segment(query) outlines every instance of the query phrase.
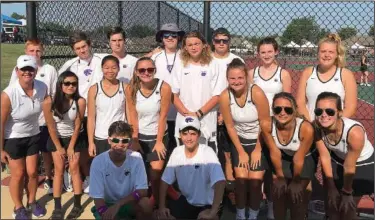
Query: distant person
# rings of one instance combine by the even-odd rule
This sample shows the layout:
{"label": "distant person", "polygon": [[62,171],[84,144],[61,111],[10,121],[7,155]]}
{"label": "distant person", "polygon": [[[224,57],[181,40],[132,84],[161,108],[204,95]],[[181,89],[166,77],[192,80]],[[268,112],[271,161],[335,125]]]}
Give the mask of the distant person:
{"label": "distant person", "polygon": [[[41,58],[44,53],[44,46],[42,42],[37,38],[31,38],[26,41],[25,46],[25,54],[27,55],[34,56],[36,60],[38,66],[37,71],[35,78],[36,79],[44,83],[47,87],[47,94],[52,97],[55,94],[58,75],[56,68],[44,62]],[[39,117],[40,140],[39,144],[40,150],[42,153],[43,160],[43,164],[45,175],[44,187],[47,191],[47,194],[52,194],[53,190],[52,171],[52,157],[51,153],[47,148],[47,141],[49,137],[49,133],[48,130],[43,113],[41,113]],[[13,70],[9,84],[10,85],[18,81],[18,77],[15,66]]]}
{"label": "distant person", "polygon": [[362,55],[361,58],[361,65],[360,70],[362,74],[361,77],[360,85],[363,86],[370,86],[372,85],[368,83],[368,77],[369,73],[368,71],[369,61],[368,57],[369,53],[365,50]]}
{"label": "distant person", "polygon": [[90,171],[90,196],[94,201],[94,205],[91,210],[96,219],[127,219],[136,216],[137,219],[151,219],[152,211],[152,207],[147,196],[148,185],[145,167],[140,153],[133,151],[129,149],[133,131],[130,125],[122,121],[116,121],[109,126],[108,133],[108,141],[110,145],[110,149],[94,158]]}

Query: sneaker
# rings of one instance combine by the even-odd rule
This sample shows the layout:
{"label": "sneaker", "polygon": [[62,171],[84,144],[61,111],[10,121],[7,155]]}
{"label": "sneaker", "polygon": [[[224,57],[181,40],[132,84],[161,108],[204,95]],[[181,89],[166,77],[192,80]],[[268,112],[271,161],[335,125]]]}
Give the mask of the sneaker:
{"label": "sneaker", "polygon": [[88,194],[89,192],[89,188],[90,182],[88,177],[86,177],[83,183],[83,189],[84,193]]}
{"label": "sneaker", "polygon": [[368,83],[365,85],[370,87],[372,85]]}
{"label": "sneaker", "polygon": [[71,192],[73,191],[72,180],[70,173],[66,170],[64,171],[63,186],[63,187],[66,192]]}
{"label": "sneaker", "polygon": [[364,83],[360,83],[360,86],[366,85]]}
{"label": "sneaker", "polygon": [[83,211],[82,207],[79,207],[73,206],[72,210],[70,212],[67,217],[67,219],[78,219]]}
{"label": "sneaker", "polygon": [[31,205],[31,206],[27,208],[30,210],[31,210],[33,216],[37,218],[39,218],[45,216],[46,212],[46,209],[44,207],[40,206],[41,205],[37,202],[36,202],[32,204]]}
{"label": "sneaker", "polygon": [[59,220],[64,218],[63,213],[61,209],[55,209],[55,211],[54,209],[50,218],[52,220]]}
{"label": "sneaker", "polygon": [[52,180],[48,179],[46,179],[44,183],[44,189],[48,190],[47,191],[47,194],[53,194],[53,187]]}
{"label": "sneaker", "polygon": [[12,215],[14,219],[21,220],[26,220],[31,219],[28,213],[26,208],[24,207],[22,207],[16,210],[14,210],[14,213]]}

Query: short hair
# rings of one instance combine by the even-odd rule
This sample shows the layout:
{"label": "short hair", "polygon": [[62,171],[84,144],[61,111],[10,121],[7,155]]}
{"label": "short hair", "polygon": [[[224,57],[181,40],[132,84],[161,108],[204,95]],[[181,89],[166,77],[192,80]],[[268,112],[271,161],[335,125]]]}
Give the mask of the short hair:
{"label": "short hair", "polygon": [[36,46],[40,46],[43,50],[44,49],[44,45],[43,44],[40,40],[41,39],[35,38],[28,38],[25,43],[25,49],[30,45]]}
{"label": "short hair", "polygon": [[111,28],[107,33],[107,35],[108,41],[112,35],[117,34],[121,34],[124,40],[126,37],[126,36],[125,32],[122,27],[117,26],[115,27],[111,27]]}
{"label": "short hair", "polygon": [[127,123],[123,121],[114,121],[110,126],[108,130],[108,136],[110,137],[114,135],[119,136],[127,136],[132,137],[133,132],[133,128]]}
{"label": "short hair", "polygon": [[231,37],[231,36],[229,31],[225,28],[220,28],[216,29],[213,33],[212,38],[214,38],[218,35],[222,35],[227,36],[230,41]]}
{"label": "short hair", "polygon": [[69,43],[72,49],[73,47],[74,49],[74,45],[79,42],[81,41],[85,41],[88,45],[89,46],[91,46],[91,41],[88,37],[84,32],[78,31],[79,32],[74,32],[69,38]]}

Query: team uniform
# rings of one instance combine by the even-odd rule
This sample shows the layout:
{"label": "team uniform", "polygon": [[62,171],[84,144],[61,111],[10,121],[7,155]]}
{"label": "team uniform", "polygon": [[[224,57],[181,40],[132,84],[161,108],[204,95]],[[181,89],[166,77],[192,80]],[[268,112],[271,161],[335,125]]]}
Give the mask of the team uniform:
{"label": "team uniform", "polygon": [[[68,111],[63,114],[63,118],[61,120],[58,116],[53,115],[56,125],[56,129],[57,135],[61,144],[64,149],[67,149],[69,146],[71,138],[73,135],[75,128],[75,121],[79,114],[78,103],[77,101],[73,101]],[[78,138],[74,147],[74,151],[79,152],[81,148],[82,148],[84,144],[83,142],[82,135],[80,134]],[[47,149],[52,152],[58,151],[57,150],[57,149],[51,138],[49,136],[47,143]],[[82,131],[83,129],[81,125],[81,133]]]}
{"label": "team uniform", "polygon": [[[144,161],[150,162],[159,160],[159,158],[156,151],[152,152],[153,149],[156,143],[157,136],[159,123],[161,104],[161,88],[163,84],[163,80],[158,79],[158,81],[152,93],[148,97],[144,96],[140,90],[137,91],[136,98],[136,109],[138,117],[139,132],[138,139],[144,153]],[[163,138],[163,142],[164,146],[168,149],[168,137],[167,126],[166,131]]]}
{"label": "team uniform", "polygon": [[[306,85],[307,108],[308,109],[311,121],[315,120],[314,108],[315,110],[316,101],[319,94],[323,92],[332,92],[338,94],[341,98],[342,102],[344,102],[345,98],[345,91],[344,86],[342,82],[342,69],[338,67],[337,68],[335,73],[332,78],[325,82],[321,81],[318,75],[318,67],[314,67],[312,73],[308,79]],[[342,103],[342,106],[344,106],[344,103]]]}
{"label": "team uniform", "polygon": [[[304,121],[304,120],[300,118],[296,118],[296,123],[293,134],[291,138],[288,143],[284,144],[280,142],[277,133],[276,122],[273,118],[272,127],[272,134],[274,141],[276,145],[280,150],[282,154],[282,169],[285,177],[289,179],[293,179],[293,158],[295,154],[298,150],[301,144],[301,127]],[[300,177],[304,179],[313,179],[316,169],[317,159],[313,153],[315,150],[315,148],[310,150],[310,152],[306,154],[304,161],[303,168]],[[275,171],[273,165],[271,165],[273,174]]]}
{"label": "team uniform", "polygon": [[[92,163],[90,171],[90,190],[89,194],[92,199],[104,199],[107,205],[110,206],[129,195],[136,190],[148,190],[148,184],[146,172],[142,158],[142,156],[137,152],[128,149],[126,152],[126,158],[122,165],[119,167],[114,164],[110,158],[109,151],[107,151],[95,157]],[[129,204],[128,204],[121,207],[116,215],[122,219],[129,215],[129,212],[131,208]],[[91,208],[91,210],[96,220],[101,218],[95,206]]]}
{"label": "team uniform", "polygon": [[29,97],[22,88],[17,79],[16,81],[6,88],[4,91],[9,97],[11,105],[11,111],[6,122],[4,130],[4,150],[9,154],[12,159],[18,159],[37,154],[39,153],[40,130],[39,127],[39,117],[42,111],[42,103],[47,94],[47,86],[42,82],[38,80],[34,80],[33,96]]}
{"label": "team uniform", "polygon": [[111,124],[116,121],[123,121],[126,119],[125,104],[125,88],[123,87],[123,83],[119,80],[118,88],[117,92],[113,95],[111,97],[106,94],[102,87],[102,80],[97,85],[97,93],[95,98],[96,102],[95,106],[96,116],[95,123],[94,142],[96,146],[96,155],[100,154],[110,149],[110,146],[108,142],[108,130]]}
{"label": "team uniform", "polygon": [[[354,126],[359,126],[363,129],[363,125],[356,121],[352,120],[348,118],[342,117],[343,127],[341,137],[336,144],[329,143],[327,138],[324,133],[320,133],[323,141],[330,152],[333,177],[337,188],[340,189],[343,187],[344,179],[343,172],[344,174],[344,167],[343,167],[348,150],[348,141],[349,133]],[[354,191],[352,195],[358,196],[367,195],[371,195],[374,191],[374,149],[372,145],[369,141],[365,132],[365,139],[364,146],[357,161],[355,174],[354,174],[352,187]]]}
{"label": "team uniform", "polygon": [[[251,159],[250,154],[254,151],[260,130],[260,127],[258,117],[258,113],[255,105],[252,100],[252,89],[255,85],[250,85],[248,89],[247,94],[246,100],[244,106],[239,106],[237,102],[233,93],[229,90],[230,104],[230,108],[235,130],[236,130],[238,136],[241,144],[246,152]],[[261,161],[261,165],[254,169],[251,170],[255,171],[262,171],[268,169],[268,163],[265,156],[265,154],[262,150]],[[235,146],[233,146],[231,154],[233,166],[238,167],[239,165],[239,154]]]}
{"label": "team uniform", "polygon": [[227,73],[226,75],[228,65],[232,62],[232,60],[236,58],[240,59],[243,63],[245,63],[243,59],[240,57],[230,52],[226,58],[215,58],[217,57],[213,56],[213,61],[217,63],[218,66],[219,64],[219,69],[220,73],[219,80],[222,81],[223,85],[224,85],[223,90],[228,86],[227,77]]}
{"label": "team uniform", "polygon": [[[210,64],[202,66],[200,65],[188,64],[185,67],[181,65],[176,70],[172,77],[172,92],[175,94],[179,94],[179,97],[185,107],[192,112],[196,112],[210,100],[214,96],[219,96],[225,86],[219,79],[219,65],[212,61]],[[206,113],[200,121],[201,125],[201,138],[200,143],[204,143],[212,147],[217,152],[216,146],[217,126],[217,109],[215,106],[211,111]],[[177,139],[181,124],[184,120],[184,116],[177,112],[175,134]]]}
{"label": "team uniform", "polygon": [[[181,66],[180,51],[179,49],[176,53],[168,54],[164,50],[160,52],[152,55],[151,59],[154,61],[156,69],[155,78],[162,80],[170,85],[172,85],[172,76],[175,65],[176,64]],[[177,112],[177,110],[175,106],[171,103],[167,118],[168,128],[168,133],[169,143],[168,145],[170,152],[173,150],[176,145],[175,136],[174,138],[175,132],[175,123]]]}
{"label": "team uniform", "polygon": [[[197,152],[192,158],[187,158],[185,154],[185,146],[182,145],[175,148],[172,153],[162,176],[162,180],[166,183],[170,185],[177,181],[177,183],[182,194],[179,199],[168,204],[171,214],[177,219],[197,219],[199,213],[205,209],[211,208],[214,196],[214,184],[220,181],[225,181],[225,178],[222,169],[215,152],[208,146],[203,144],[199,144]],[[221,214],[221,211],[219,211],[219,218]]]}
{"label": "team uniform", "polygon": [[[40,67],[38,67],[37,73],[35,77],[35,79],[40,81],[44,83],[47,87],[47,95],[53,96],[56,90],[56,84],[58,76],[56,69],[52,66],[48,64],[44,64]],[[49,135],[44,116],[43,112],[42,112],[39,117],[40,135],[40,141],[39,143],[40,151],[45,152],[49,151],[48,150],[46,146]],[[10,85],[19,80],[15,69],[14,67],[9,84]]]}
{"label": "team uniform", "polygon": [[263,91],[265,94],[267,98],[268,102],[270,106],[270,111],[271,115],[273,114],[272,107],[273,99],[274,95],[283,91],[283,86],[281,77],[282,69],[279,65],[274,74],[268,79],[264,79],[260,74],[260,67],[256,67],[254,71],[253,80],[254,84],[258,85]]}
{"label": "team uniform", "polygon": [[[120,65],[120,69],[118,74],[117,77],[120,81],[127,83],[129,83],[134,73],[134,70],[136,63],[138,59],[135,57],[129,54],[126,54],[125,57],[121,58],[119,58]],[[103,76],[101,65],[96,68],[95,73],[96,80],[97,82],[101,80]],[[98,54],[101,58],[102,59],[106,56],[111,55],[109,54]]]}

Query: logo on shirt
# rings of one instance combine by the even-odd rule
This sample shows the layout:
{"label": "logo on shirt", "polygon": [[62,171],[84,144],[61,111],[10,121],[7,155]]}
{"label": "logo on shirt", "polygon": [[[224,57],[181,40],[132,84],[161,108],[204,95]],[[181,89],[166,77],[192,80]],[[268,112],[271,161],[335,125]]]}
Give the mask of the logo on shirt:
{"label": "logo on shirt", "polygon": [[196,169],[197,169],[201,166],[197,164],[193,167]]}
{"label": "logo on shirt", "polygon": [[339,79],[338,78],[334,78],[334,81],[338,81]]}
{"label": "logo on shirt", "polygon": [[84,71],[84,75],[87,76],[91,75],[92,74],[92,70],[90,69],[85,69]]}
{"label": "logo on shirt", "polygon": [[188,75],[189,73],[190,72],[185,72],[184,75]]}
{"label": "logo on shirt", "polygon": [[107,177],[111,174],[107,173],[109,174],[105,174],[106,178]]}
{"label": "logo on shirt", "polygon": [[72,110],[76,110],[75,106],[74,108],[73,106]]}
{"label": "logo on shirt", "polygon": [[124,63],[122,67],[124,68],[127,68],[127,65],[125,64]]}
{"label": "logo on shirt", "polygon": [[119,91],[119,94],[122,94],[122,91]]}
{"label": "logo on shirt", "polygon": [[297,140],[294,139],[292,142],[293,143],[297,143]]}
{"label": "logo on shirt", "polygon": [[342,139],[342,143],[345,144],[346,140],[345,142],[345,139]]}
{"label": "logo on shirt", "polygon": [[206,71],[202,71],[201,74],[201,76],[206,76],[207,72]]}
{"label": "logo on shirt", "polygon": [[159,94],[159,91],[154,92],[157,94]]}
{"label": "logo on shirt", "polygon": [[124,174],[126,175],[124,176],[128,176],[130,174],[130,170],[125,170]]}
{"label": "logo on shirt", "polygon": [[46,75],[42,73],[40,76],[43,77]]}
{"label": "logo on shirt", "polygon": [[195,121],[194,120],[194,119],[190,117],[186,117],[188,118],[185,118],[185,122],[187,123]]}
{"label": "logo on shirt", "polygon": [[278,82],[278,79],[276,78],[275,77],[274,82]]}

